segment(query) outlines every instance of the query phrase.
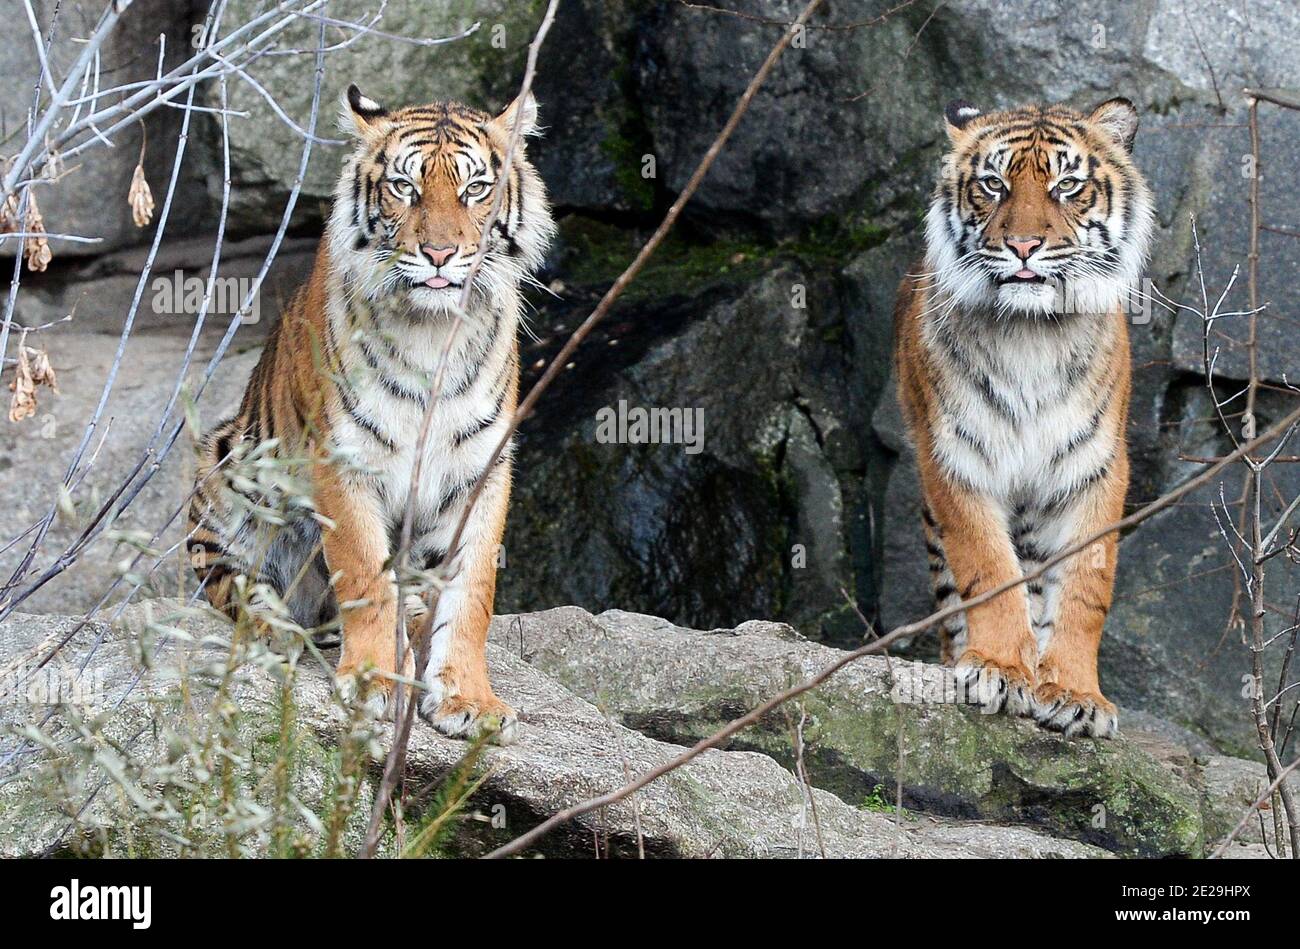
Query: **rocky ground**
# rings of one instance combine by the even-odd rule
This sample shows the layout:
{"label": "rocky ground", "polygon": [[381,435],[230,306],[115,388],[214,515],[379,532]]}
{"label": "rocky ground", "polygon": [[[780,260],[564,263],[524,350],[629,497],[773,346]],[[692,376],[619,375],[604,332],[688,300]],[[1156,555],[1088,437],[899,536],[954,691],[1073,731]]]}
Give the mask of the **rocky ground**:
{"label": "rocky ground", "polygon": [[[921,251],[919,225],[943,141],[942,105],[958,96],[991,107],[1040,100],[1087,106],[1114,95],[1127,95],[1142,112],[1136,159],[1156,190],[1159,227],[1150,278],[1173,298],[1197,295],[1189,216],[1197,215],[1211,293],[1246,261],[1249,181],[1245,86],[1300,89],[1300,12],[1289,0],[1258,0],[1248,6],[1211,0],[1070,3],[923,0],[876,27],[815,30],[788,52],[668,243],[578,355],[523,429],[498,608],[522,613],[570,603],[594,612],[621,608],[700,628],[734,627],[757,616],[789,621],[821,649],[860,643],[864,632],[842,592],[880,629],[930,612],[913,470],[889,380],[892,296],[898,280]],[[56,245],[46,274],[24,274],[15,317],[24,326],[75,317],[27,339],[47,350],[60,378],[34,418],[0,425],[0,580],[22,559],[30,535],[22,534],[53,505],[62,509],[32,566],[39,572],[74,539],[138,461],[156,431],[194,325],[154,304],[154,278],[205,275],[211,253],[222,176],[218,129],[210,114],[195,115],[174,210],[92,450],[95,467],[62,501],[55,481],[82,442],[145,260],[124,196],[139,152],[136,130],[126,130],[115,148],[88,151],[41,200],[49,228],[104,237],[100,245]],[[529,146],[553,196],[562,230],[542,275],[554,294],[534,294],[525,386],[627,263],[684,182],[774,39],[779,27],[666,0],[566,1],[539,63],[538,92],[547,136]],[[1229,624],[1235,570],[1209,509],[1220,487],[1211,484],[1124,537],[1114,611],[1103,640],[1102,682],[1129,712],[1127,748],[1143,750],[1133,723],[1161,721],[1162,742],[1182,751],[1147,755],[1201,803],[1202,788],[1228,772],[1196,762],[1255,754],[1242,690],[1250,654]],[[388,103],[453,96],[499,109],[517,84],[537,4],[482,0],[432,9],[416,0],[389,0],[383,26],[420,23],[419,33],[449,33],[477,19],[484,25],[466,42],[433,48],[396,45],[374,36],[327,56],[324,96],[331,103],[349,81]],[[1204,457],[1228,448],[1201,377],[1201,323],[1157,308],[1133,325],[1132,508],[1185,481]],[[302,147],[252,87],[230,83],[232,218],[222,273],[245,278],[257,270],[279,220]],[[153,534],[180,506],[188,477],[188,433],[154,472],[113,530],[20,605],[25,612],[65,615],[95,607],[140,536]],[[198,417],[209,425],[236,400],[281,303],[308,269],[341,152],[317,147],[286,242],[263,292],[259,322],[243,327],[198,403]],[[1261,427],[1292,405],[1283,383],[1300,363],[1290,289],[1300,280],[1300,242],[1279,231],[1264,232],[1261,243]],[[595,412],[624,398],[634,405],[701,408],[704,450],[597,443]],[[104,67],[122,80],[153,72],[153,57],[138,54],[161,31],[170,57],[182,56],[200,4],[136,0]],[[1030,763],[996,773],[1021,776],[930,787],[924,771],[904,772],[911,807],[951,820],[1002,819]],[[1265,223],[1293,230],[1300,206],[1285,164],[1300,142],[1300,114],[1260,105]],[[659,713],[632,688],[620,699],[584,692],[561,668],[543,670],[626,725],[676,742],[696,735],[705,723]],[[850,804],[876,776],[891,782],[880,751],[824,754],[813,778]],[[311,57],[264,57],[250,71],[299,122],[309,111]],[[0,114],[23,115],[38,66],[29,44],[0,45]],[[145,167],[157,196],[169,174],[179,115],[160,109],[149,121]],[[100,12],[102,3],[64,0],[51,63],[58,72]],[[1241,319],[1219,325],[1217,370],[1229,395],[1246,373]],[[1282,557],[1270,567],[1272,631],[1285,627],[1300,586]],[[1300,465],[1273,468],[1265,491],[1266,517],[1300,491]],[[831,5],[826,25],[867,21],[893,3],[859,0]],[[176,595],[186,564],[169,561],[144,580],[144,595]],[[218,317],[197,336],[190,391],[226,326]],[[723,3],[745,14],[784,19],[795,1]],[[966,713],[955,709],[917,712],[935,727],[956,727]],[[330,15],[351,19],[373,11],[363,0],[337,0]],[[1163,852],[1191,852],[1187,825],[1157,846]],[[1116,849],[1142,850],[1135,837],[1080,837]],[[907,644],[905,658],[934,658],[930,639]],[[1078,834],[1080,815],[1034,825]],[[1048,739],[1003,722],[979,731]],[[315,33],[307,23],[285,41],[306,47]],[[231,21],[259,4],[231,1]]]}
{"label": "rocky ground", "polygon": [[[618,804],[585,816],[537,845],[541,854],[634,856],[640,843],[647,856],[730,857],[1030,857],[1203,856],[1229,831],[1266,783],[1261,765],[1220,755],[1181,729],[1147,716],[1125,714],[1120,740],[1067,742],[1028,723],[939,702],[914,701],[946,679],[940,667],[867,657],[796,703]],[[780,624],[759,621],[708,632],[680,628],[654,617],[616,611],[594,616],[574,606],[495,619],[489,658],[497,691],[520,710],[523,729],[516,745],[487,749],[477,767],[486,777],[472,797],[452,852],[475,855],[506,842],[552,814],[609,790],[668,759],[772,692],[818,669],[837,654]],[[52,797],[48,766],[78,760],[76,749],[101,744],[46,725],[55,751],[22,750],[16,730],[51,713],[8,688],[0,705],[5,761],[18,763],[17,775],[0,784],[0,853],[15,857],[97,840],[96,825],[108,823],[108,852],[121,852],[131,840],[141,853],[155,852],[146,818],[133,827],[110,798],[119,786],[131,795],[131,765],[109,770],[107,762],[176,758],[173,712],[160,713],[178,693],[177,669],[187,669],[185,703],[204,708],[212,693],[206,669],[226,653],[211,644],[226,631],[222,623],[172,617],[178,601],[144,601],[110,624],[106,615],[73,635],[60,660],[68,668],[86,661],[98,692],[94,730],[120,755],[96,757],[111,790],[81,813],[79,827],[69,834],[67,806]],[[292,783],[305,809],[321,808],[343,726],[331,702],[328,674],[304,660],[293,691],[295,760]],[[286,742],[278,665],[251,663],[235,676],[238,730],[262,741]],[[0,626],[0,666],[7,676],[74,629],[74,617],[20,614]],[[409,791],[443,782],[467,749],[419,722],[410,741]],[[1252,820],[1228,856],[1265,856],[1260,824]],[[151,643],[147,672],[140,666],[141,640],[179,625],[195,642]],[[369,801],[379,764],[373,761],[360,799]],[[796,734],[808,786],[796,778]],[[100,772],[70,782],[85,793]],[[903,810],[893,806],[901,784]]]}

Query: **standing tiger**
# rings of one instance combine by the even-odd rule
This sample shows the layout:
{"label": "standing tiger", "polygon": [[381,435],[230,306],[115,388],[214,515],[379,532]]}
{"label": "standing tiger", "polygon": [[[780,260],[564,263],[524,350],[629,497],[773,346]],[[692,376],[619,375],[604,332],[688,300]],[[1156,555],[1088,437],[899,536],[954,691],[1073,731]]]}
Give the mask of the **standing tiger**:
{"label": "standing tiger", "polygon": [[[388,111],[350,85],[342,104],[340,124],[356,141],[337,186],[333,209],[310,276],[270,335],[237,414],[202,438],[196,491],[190,513],[191,542],[206,554],[196,566],[207,597],[216,608],[237,613],[238,575],[271,587],[304,629],[341,620],[342,648],[337,674],[345,694],[363,690],[373,707],[387,701],[396,661],[397,592],[394,559],[408,502],[421,427],[430,399],[435,402],[420,474],[408,559],[415,568],[440,568],[449,579],[438,596],[419,711],[444,734],[467,737],[495,728],[502,743],[515,738],[516,714],[495,696],[488,680],[484,645],[494,602],[495,572],[511,486],[511,451],[490,461],[516,407],[518,380],[517,328],[521,311],[520,283],[531,280],[555,231],[544,186],[525,156],[522,137],[536,132],[534,99],[517,100],[497,117],[447,102]],[[278,458],[306,458],[312,500],[277,528],[248,510],[276,502],[230,469],[260,444]],[[499,178],[504,195],[459,329],[453,335],[454,315],[471,270]],[[449,548],[473,488],[491,464],[455,551]],[[508,167],[505,152],[516,124],[520,138]]]}
{"label": "standing tiger", "polygon": [[[936,598],[942,608],[1030,573],[1059,552],[1122,516],[1128,473],[1125,432],[1130,385],[1129,343],[1124,305],[1144,266],[1154,218],[1151,194],[1130,156],[1139,116],[1130,101],[1116,98],[1085,114],[1060,106],[1024,108],[987,114],[961,101],[945,110],[951,147],[928,209],[923,272],[901,282],[895,314],[898,395],[918,457],[926,537]],[[972,702],[988,713],[1008,709],[1068,735],[1115,736],[1117,708],[1100,693],[1097,660],[1103,625],[1111,603],[1118,541],[1114,533],[1033,580],[953,617],[942,628],[943,654]]]}

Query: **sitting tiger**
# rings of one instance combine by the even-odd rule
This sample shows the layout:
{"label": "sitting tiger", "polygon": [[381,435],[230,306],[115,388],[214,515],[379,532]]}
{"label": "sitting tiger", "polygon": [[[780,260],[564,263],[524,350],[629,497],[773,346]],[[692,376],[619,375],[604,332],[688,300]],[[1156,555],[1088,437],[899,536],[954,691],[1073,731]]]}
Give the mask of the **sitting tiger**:
{"label": "sitting tiger", "polygon": [[[943,608],[1022,576],[1099,528],[1121,519],[1128,477],[1125,430],[1130,387],[1130,360],[1125,304],[1145,262],[1154,219],[1152,196],[1130,155],[1138,123],[1137,111],[1126,99],[1111,99],[1087,114],[1060,106],[1023,108],[986,114],[961,101],[945,110],[951,147],[927,212],[925,264],[901,283],[895,314],[897,391],[917,454],[922,488],[924,525],[936,598]],[[1111,603],[1118,545],[1113,533],[1033,580],[949,619],[942,630],[944,655],[973,703],[992,713],[1006,708],[1065,734],[1110,737],[1117,733],[1117,710],[1100,691],[1097,660],[1104,621]]]}
{"label": "sitting tiger", "polygon": [[[444,102],[389,111],[350,86],[342,104],[340,124],[356,141],[337,185],[333,209],[311,273],[270,335],[237,413],[201,439],[196,489],[190,512],[191,541],[204,555],[195,565],[208,600],[217,608],[236,614],[237,576],[272,587],[302,628],[342,621],[342,651],[336,674],[345,693],[365,687],[368,704],[386,705],[396,662],[397,591],[394,560],[416,465],[420,485],[409,549],[411,565],[450,576],[437,599],[419,709],[444,734],[469,738],[491,728],[503,744],[516,737],[516,713],[495,696],[488,679],[484,645],[494,602],[495,572],[511,486],[511,452],[490,460],[516,408],[518,381],[517,329],[522,305],[519,287],[538,267],[555,230],[543,184],[525,154],[523,137],[537,132],[537,107],[530,94],[495,117],[461,105]],[[280,458],[306,458],[312,502],[278,528],[250,515],[249,508],[269,499],[249,495],[249,479],[230,474],[228,460],[248,455],[258,444]],[[504,193],[459,331],[449,338],[499,178]],[[472,488],[491,465],[455,550],[449,549]],[[423,459],[415,457],[429,400],[435,405]],[[514,127],[518,140],[509,166],[504,161]],[[412,671],[409,651],[402,672]]]}

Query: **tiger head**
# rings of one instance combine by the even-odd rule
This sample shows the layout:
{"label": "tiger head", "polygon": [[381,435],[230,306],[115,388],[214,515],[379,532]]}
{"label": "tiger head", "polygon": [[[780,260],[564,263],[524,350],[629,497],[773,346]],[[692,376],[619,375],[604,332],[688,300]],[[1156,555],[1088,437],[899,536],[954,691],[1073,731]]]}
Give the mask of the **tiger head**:
{"label": "tiger head", "polygon": [[1087,115],[1062,106],[1030,107],[986,114],[965,102],[953,102],[945,112],[951,145],[926,218],[927,268],[940,290],[959,305],[990,310],[998,316],[1017,314],[1028,316],[1110,312],[1130,297],[1145,262],[1154,219],[1152,195],[1130,156],[1139,116],[1129,100],[1117,98],[1104,102]]}
{"label": "tiger head", "polygon": [[[330,226],[331,259],[372,299],[400,293],[413,309],[448,312],[457,306],[477,255],[498,179],[502,189],[500,207],[487,239],[486,254],[472,284],[471,307],[476,297],[491,301],[533,276],[555,231],[543,182],[525,156],[524,138],[537,134],[537,104],[531,95],[514,102],[496,117],[458,104],[442,102],[389,111],[350,85],[341,104],[340,126],[357,140],[338,183]],[[517,126],[518,136],[510,165],[504,166],[510,140]]]}

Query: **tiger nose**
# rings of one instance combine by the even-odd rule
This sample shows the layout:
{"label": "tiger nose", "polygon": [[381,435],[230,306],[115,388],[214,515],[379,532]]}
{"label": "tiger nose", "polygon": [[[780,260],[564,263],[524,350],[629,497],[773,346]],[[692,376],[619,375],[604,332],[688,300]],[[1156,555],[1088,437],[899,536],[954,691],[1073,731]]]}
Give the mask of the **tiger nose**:
{"label": "tiger nose", "polygon": [[1021,237],[1019,238],[1009,238],[1005,240],[1006,244],[1014,249],[1022,260],[1027,260],[1034,250],[1043,244],[1043,239],[1040,237]]}
{"label": "tiger nose", "polygon": [[422,244],[420,247],[421,252],[430,260],[435,267],[440,267],[446,264],[455,253],[457,248],[453,245],[439,247],[435,247],[430,244]]}

